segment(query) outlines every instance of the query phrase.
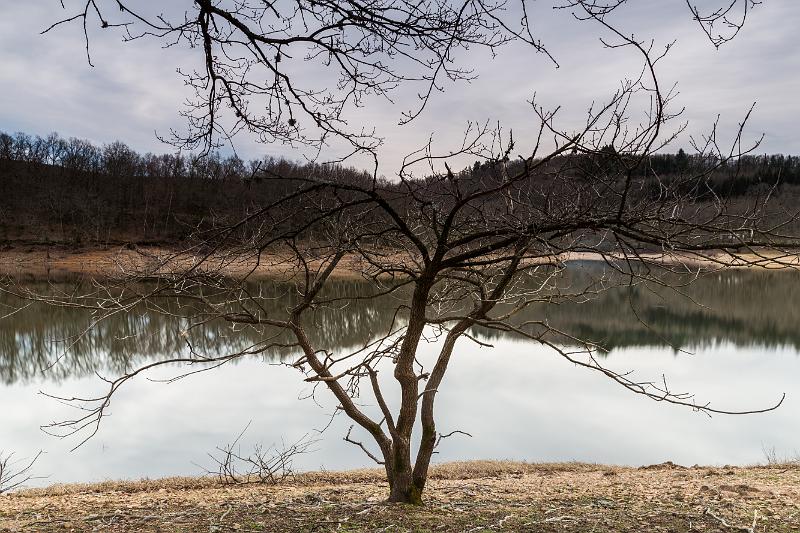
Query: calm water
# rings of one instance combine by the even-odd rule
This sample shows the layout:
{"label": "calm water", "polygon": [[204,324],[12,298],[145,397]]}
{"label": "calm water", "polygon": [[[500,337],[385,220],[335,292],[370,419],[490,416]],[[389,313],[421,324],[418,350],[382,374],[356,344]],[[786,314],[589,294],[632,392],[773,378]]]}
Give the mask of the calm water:
{"label": "calm water", "polygon": [[[437,460],[489,458],[535,461],[584,461],[636,465],[672,460],[684,464],[745,464],[765,461],[764,449],[774,449],[778,456],[793,458],[800,450],[800,302],[800,276],[793,273],[740,272],[703,277],[687,291],[702,307],[676,294],[642,287],[606,292],[591,302],[532,308],[527,314],[605,346],[604,364],[620,371],[634,370],[638,379],[659,380],[665,374],[673,390],[697,392],[697,399],[720,408],[745,409],[770,405],[785,392],[788,398],[779,410],[761,415],[708,417],[693,411],[636,397],[598,374],[575,367],[547,348],[514,338],[482,335],[495,348],[482,348],[466,340],[460,344],[437,400],[440,432],[461,429],[474,435],[445,440]],[[324,390],[307,400],[311,390],[297,371],[275,363],[290,354],[271,354],[245,360],[168,384],[157,381],[181,373],[179,368],[164,369],[128,383],[118,392],[97,436],[74,452],[69,451],[80,438],[59,439],[44,434],[38,426],[74,416],[73,409],[43,395],[84,396],[105,390],[95,372],[111,377],[136,364],[184,351],[180,319],[167,319],[146,310],[114,318],[80,339],[75,338],[90,322],[87,313],[36,305],[0,320],[0,449],[24,455],[44,450],[35,473],[49,476],[32,484],[197,474],[213,464],[206,454],[231,441],[251,421],[241,445],[246,450],[256,442],[267,444],[293,441],[310,432],[319,439],[314,452],[295,459],[297,469],[339,469],[371,465],[368,459],[341,439],[350,424],[341,416],[320,436],[313,431],[327,425],[334,405]],[[373,300],[319,315],[313,333],[340,349],[360,343],[391,320],[391,305]],[[222,324],[192,334],[192,340],[210,354],[256,341],[263,332],[249,330],[233,334]],[[593,272],[589,266],[575,268],[566,282],[575,285]],[[356,282],[340,282],[332,290],[357,294],[365,288]],[[0,300],[0,317],[19,304],[6,297]],[[54,368],[42,371],[68,345],[67,353]],[[277,307],[286,306],[286,296],[267,300]],[[435,344],[424,346],[423,360],[432,356]]]}

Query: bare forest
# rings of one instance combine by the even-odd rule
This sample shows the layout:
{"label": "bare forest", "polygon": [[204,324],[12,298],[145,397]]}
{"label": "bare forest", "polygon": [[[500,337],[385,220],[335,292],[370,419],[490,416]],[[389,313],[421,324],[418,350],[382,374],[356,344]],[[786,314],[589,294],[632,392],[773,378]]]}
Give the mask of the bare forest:
{"label": "bare forest", "polygon": [[[82,139],[60,137],[54,133],[46,137],[0,132],[0,246],[11,247],[38,245],[72,248],[130,245],[175,246],[197,229],[236,220],[285,195],[293,185],[275,178],[318,179],[344,183],[366,183],[372,179],[369,172],[340,164],[319,164],[267,157],[246,162],[234,155],[224,156],[217,152],[206,154],[140,154],[118,140],[100,147]],[[735,161],[721,161],[714,156],[689,154],[681,150],[677,154],[653,153],[637,165],[636,173],[656,192],[660,183],[680,182],[682,174],[707,173],[705,197],[719,196],[745,202],[748,196],[756,196],[774,188],[779,199],[789,204],[796,199],[800,177],[800,157],[780,155],[745,155]],[[556,170],[577,179],[591,179],[587,174],[588,164],[601,168],[614,158],[612,146],[597,155],[564,155],[536,172],[544,179]],[[477,159],[474,164],[455,173],[456,178],[465,183],[520,170],[521,163]],[[383,184],[388,187],[392,181],[386,178]]]}

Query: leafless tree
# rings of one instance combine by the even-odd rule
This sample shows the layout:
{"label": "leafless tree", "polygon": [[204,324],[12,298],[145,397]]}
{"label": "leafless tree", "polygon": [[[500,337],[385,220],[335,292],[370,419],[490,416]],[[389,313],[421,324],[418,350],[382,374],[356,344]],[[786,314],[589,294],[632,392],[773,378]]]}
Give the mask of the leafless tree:
{"label": "leafless tree", "polygon": [[[235,221],[199,230],[185,246],[128,267],[120,278],[98,281],[87,294],[45,298],[49,303],[93,309],[96,322],[146,303],[153,313],[177,313],[162,303],[179,297],[188,302],[179,312],[190,323],[185,332],[189,355],[149,363],[108,381],[108,392],[96,398],[68,398],[86,410],[82,416],[50,426],[55,433],[95,432],[116,391],[129,380],[156,367],[178,363],[189,365],[185,375],[277,349],[294,356],[284,362],[335,397],[339,408],[370,441],[364,442],[350,431],[345,438],[385,468],[391,502],[421,503],[432,454],[445,436],[437,426],[435,401],[461,342],[489,343],[482,331],[513,335],[547,345],[557,355],[608,378],[637,395],[707,413],[746,414],[775,409],[780,403],[741,412],[720,408],[670,387],[667,380],[639,380],[631,373],[606,366],[596,355],[601,346],[526,313],[535,304],[587,299],[611,287],[656,284],[679,290],[702,272],[744,265],[791,265],[800,240],[785,228],[798,217],[766,187],[736,201],[719,194],[709,179],[716,168],[732,166],[750,150],[741,138],[746,116],[726,147],[715,128],[696,143],[695,165],[667,179],[652,168],[650,159],[682,129],[671,128],[673,91],[661,87],[655,70],[670,45],[660,49],[614,27],[608,17],[627,1],[568,1],[578,18],[603,28],[607,46],[636,52],[643,68],[604,102],[592,107],[580,129],[560,129],[557,114],[532,101],[532,110],[540,124],[538,137],[516,142],[500,129],[470,127],[461,145],[438,156],[431,141],[407,157],[394,181],[369,177],[330,180],[311,173],[304,176],[263,176],[286,185],[287,194]],[[342,103],[372,90],[381,94],[407,77],[387,73],[377,56],[403,54],[400,42],[406,38],[434,58],[422,61],[420,77],[434,88],[439,71],[456,78],[464,73],[449,68],[450,48],[475,42],[491,46],[510,35],[492,5],[467,1],[454,10],[450,3],[296,3],[288,19],[275,5],[240,2],[227,11],[214,2],[196,1],[196,12],[182,24],[144,21],[118,1],[119,7],[150,28],[144,33],[202,43],[207,58],[206,72],[188,79],[206,90],[202,114],[190,116],[190,143],[207,140],[217,129],[216,115],[223,100],[237,113],[237,126],[264,132],[264,140],[321,141],[332,131],[352,141],[355,150],[371,148],[364,135],[347,133],[341,120]],[[391,297],[394,320],[353,350],[334,350],[308,333],[323,326],[321,310],[342,307],[357,299]],[[276,68],[292,44],[308,42],[342,69],[346,98],[299,90]],[[223,321],[235,332],[246,328],[261,332],[260,341],[231,353],[206,353],[192,342],[193,332]],[[577,257],[600,261],[607,269],[584,286],[560,285],[567,261]],[[267,312],[263,301],[277,296],[252,280],[265,270],[288,282],[287,307],[282,313]],[[367,295],[339,294],[328,289],[335,276],[354,272],[371,287]],[[301,137],[285,117],[302,108],[323,133],[315,139]],[[272,69],[276,81],[265,87],[231,72],[256,68]],[[257,92],[274,103],[261,118],[253,118],[244,100]],[[278,24],[291,28],[304,15],[317,22],[299,36],[277,38]],[[461,154],[484,160],[478,168],[454,173],[448,161]],[[110,27],[98,1],[89,1],[82,12],[67,20],[87,20],[91,13]],[[241,45],[253,56],[239,65],[225,49]],[[428,163],[431,172],[423,178],[410,174],[417,163]],[[20,287],[11,289],[24,298],[44,298]],[[421,442],[414,450],[411,437],[419,427]],[[407,35],[408,16],[413,18],[413,32]]]}
{"label": "leafless tree", "polygon": [[322,1],[193,0],[169,6],[170,11],[185,11],[181,17],[149,12],[124,0],[81,0],[70,3],[68,15],[45,29],[43,34],[74,21],[83,25],[87,55],[91,64],[89,27],[96,22],[101,28],[122,30],[127,41],[153,37],[168,46],[188,45],[202,50],[203,70],[183,72],[184,80],[197,93],[184,111],[189,128],[185,134],[174,132],[170,139],[180,146],[209,148],[245,129],[265,142],[299,143],[321,148],[331,136],[347,141],[355,152],[372,151],[382,142],[374,131],[350,125],[345,112],[363,104],[366,97],[375,96],[387,99],[398,85],[411,83],[419,86],[419,102],[403,114],[403,121],[411,121],[423,110],[432,94],[441,89],[443,80],[469,80],[474,72],[456,63],[457,52],[481,46],[494,50],[511,41],[524,41],[540,52],[547,53],[544,47],[533,38],[524,1],[518,4],[522,15],[509,24],[506,0],[427,0],[423,3],[408,0]]}
{"label": "leafless tree", "polygon": [[32,474],[32,468],[42,453],[41,451],[31,458],[26,458],[16,459],[14,452],[6,454],[0,452],[0,494],[19,488],[37,477]]}
{"label": "leafless tree", "polygon": [[[182,147],[210,149],[245,129],[262,141],[306,144],[321,150],[331,137],[348,142],[354,152],[374,152],[382,142],[376,131],[348,124],[347,114],[373,96],[389,99],[398,85],[419,85],[417,105],[402,113],[401,124],[416,119],[445,81],[471,80],[476,74],[472,69],[458,65],[459,52],[483,46],[493,52],[510,42],[524,42],[556,63],[544,43],[535,37],[527,0],[428,0],[422,3],[406,0],[264,2],[257,0],[195,0],[169,6],[169,11],[184,13],[180,16],[155,13],[122,0],[62,0],[68,15],[45,28],[43,34],[74,21],[82,24],[88,60],[91,64],[89,28],[93,23],[106,30],[120,29],[128,42],[150,37],[168,46],[188,45],[202,50],[203,70],[180,72],[196,94],[183,111],[189,128],[185,133],[173,132],[165,138]],[[738,33],[758,0],[718,0],[699,8],[687,0],[688,9],[715,47],[725,43]],[[578,18],[603,19],[633,0],[564,0],[553,7],[573,10]]]}

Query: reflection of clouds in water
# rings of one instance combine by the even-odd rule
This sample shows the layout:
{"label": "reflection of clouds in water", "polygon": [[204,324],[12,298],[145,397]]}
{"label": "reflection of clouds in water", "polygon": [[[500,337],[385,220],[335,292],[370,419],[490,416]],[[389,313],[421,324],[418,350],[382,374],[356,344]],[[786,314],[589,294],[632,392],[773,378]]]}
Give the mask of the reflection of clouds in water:
{"label": "reflection of clouds in water", "polygon": [[[636,397],[597,374],[573,367],[546,348],[501,338],[494,349],[480,348],[469,342],[461,342],[437,400],[438,426],[443,433],[459,428],[475,436],[446,439],[436,461],[483,458],[553,461],[575,460],[636,465],[672,460],[684,464],[747,464],[763,460],[762,444],[789,455],[795,452],[800,423],[796,418],[800,361],[795,350],[744,348],[726,344],[677,357],[670,348],[631,348],[612,351],[605,363],[618,370],[632,370],[642,379],[659,379],[663,372],[675,390],[698,392],[698,401],[712,400],[716,407],[744,408],[765,406],[787,391],[788,401],[776,412],[750,416],[709,418],[696,412]],[[69,414],[65,406],[35,394],[39,387],[17,385],[0,388],[0,404],[26,407],[0,411],[4,448],[18,450],[46,449],[49,453],[40,461],[37,472],[53,474],[39,483],[202,473],[193,462],[208,466],[207,452],[232,440],[251,419],[252,423],[242,445],[290,441],[325,424],[334,404],[325,390],[316,395],[323,407],[297,397],[309,389],[295,370],[248,361],[166,385],[139,379],[122,388],[98,435],[75,453],[67,452],[76,439],[59,440],[44,436],[35,426]],[[370,467],[362,453],[341,440],[350,422],[340,416],[322,437],[315,453],[297,458],[296,466],[301,469]],[[96,379],[80,378],[46,386],[47,392],[64,394],[100,388]],[[430,358],[434,345],[427,345],[421,358]],[[384,380],[391,380],[390,372],[382,373]]]}
{"label": "reflection of clouds in water", "polygon": [[[298,437],[326,423],[325,413],[312,402],[298,400],[298,395],[307,387],[296,370],[249,361],[236,366],[226,366],[212,372],[196,375],[169,385],[138,379],[126,384],[114,398],[109,416],[103,420],[100,433],[72,454],[68,450],[80,441],[75,438],[60,440],[46,435],[38,429],[38,425],[73,415],[70,408],[37,394],[38,386],[13,386],[0,389],[0,404],[25,407],[0,411],[0,423],[4,429],[0,447],[17,450],[45,449],[48,453],[37,464],[37,472],[53,475],[39,484],[61,481],[97,480],[124,477],[154,477],[170,475],[203,473],[192,462],[210,466],[206,453],[230,441],[252,419],[244,446],[259,441],[269,444]],[[96,378],[86,377],[44,386],[49,394],[66,394],[96,392],[103,388]],[[316,454],[314,467],[332,465],[322,455]],[[175,370],[148,374],[148,377],[170,377]]]}
{"label": "reflection of clouds in water", "polygon": [[[521,319],[546,318],[552,325],[586,336],[612,349],[603,363],[618,371],[635,370],[637,379],[657,380],[665,373],[673,390],[698,392],[697,402],[711,401],[718,408],[741,409],[766,407],[787,391],[788,401],[776,412],[743,417],[706,416],[634,396],[600,375],[574,367],[544,347],[506,337],[491,337],[495,349],[480,348],[465,339],[459,344],[437,400],[438,426],[443,433],[458,429],[472,433],[474,438],[455,436],[445,441],[436,459],[507,458],[535,461],[579,460],[626,464],[654,463],[669,459],[681,463],[752,463],[763,459],[762,447],[774,447],[779,454],[790,456],[798,449],[795,393],[800,393],[793,379],[800,369],[797,297],[800,289],[798,274],[737,271],[703,278],[690,288],[691,296],[708,307],[701,307],[673,293],[657,294],[640,286],[630,291],[609,290],[588,303],[533,306]],[[54,355],[53,339],[71,337],[86,327],[88,316],[76,311],[43,306],[22,311],[0,322],[0,373],[5,384],[0,387],[0,448],[24,454],[43,448],[50,452],[39,461],[37,473],[53,475],[40,483],[202,473],[193,462],[209,466],[206,453],[229,442],[252,420],[243,445],[289,442],[326,424],[334,406],[326,390],[317,392],[322,408],[310,400],[299,400],[311,390],[295,369],[266,364],[261,357],[251,358],[168,385],[137,378],[120,389],[98,435],[73,454],[67,451],[79,441],[46,437],[37,426],[73,416],[71,409],[38,394],[39,389],[58,396],[87,395],[104,391],[104,384],[91,374],[95,369],[109,375],[146,360],[182,353],[184,324],[179,319],[143,313],[116,316],[81,340],[51,374],[41,376],[38,369]],[[345,307],[318,311],[309,332],[338,351],[356,345],[390,325],[393,307],[382,300],[357,300]],[[346,468],[370,465],[361,452],[341,440],[350,422],[341,416],[324,435],[316,453],[296,459],[302,469]],[[263,338],[264,331],[246,330],[233,334],[225,324],[190,333],[195,342],[210,352],[235,349]],[[570,270],[563,282],[572,287],[586,286],[597,273],[590,265]],[[357,282],[338,282],[330,288],[337,295],[363,295],[369,287]],[[381,372],[390,405],[399,395],[390,371]],[[430,360],[437,344],[422,344],[420,358]],[[663,345],[666,339],[695,353],[687,356]],[[181,371],[173,366],[146,377],[170,377]],[[277,313],[287,305],[286,299],[266,299]],[[631,302],[650,327],[642,325],[630,308]]]}
{"label": "reflection of clouds in water", "polygon": [[668,348],[634,348],[613,351],[604,363],[619,371],[634,370],[638,379],[659,380],[663,372],[673,390],[696,392],[698,402],[710,401],[718,408],[742,409],[772,406],[784,391],[789,397],[776,412],[746,416],[716,416],[711,419],[700,413],[634,396],[598,374],[579,369],[549,353],[526,344],[502,342],[502,363],[489,351],[465,348],[462,361],[453,366],[437,405],[450,426],[473,432],[475,439],[449,443],[447,454],[453,458],[496,457],[543,461],[573,460],[637,465],[671,460],[685,464],[744,464],[763,461],[763,443],[790,454],[794,451],[800,423],[795,416],[800,389],[794,377],[800,366],[796,351],[736,347],[726,344],[697,351],[694,356],[677,356]]}

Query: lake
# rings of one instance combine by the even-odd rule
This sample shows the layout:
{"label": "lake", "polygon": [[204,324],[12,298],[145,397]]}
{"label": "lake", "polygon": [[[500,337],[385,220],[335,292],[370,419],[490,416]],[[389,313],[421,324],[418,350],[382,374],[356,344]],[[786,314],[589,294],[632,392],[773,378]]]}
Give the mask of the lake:
{"label": "lake", "polygon": [[[457,435],[443,441],[435,461],[470,459],[509,459],[529,461],[581,461],[629,465],[653,464],[669,460],[683,464],[750,464],[766,461],[766,451],[790,460],[800,453],[800,274],[739,270],[703,276],[680,295],[655,286],[605,291],[589,302],[538,305],[526,311],[527,318],[535,317],[603,347],[602,363],[618,371],[633,371],[636,379],[660,381],[664,375],[673,391],[695,392],[698,403],[711,402],[713,407],[743,410],[771,406],[786,392],[786,400],[779,409],[763,414],[715,417],[633,395],[601,375],[575,366],[547,347],[510,336],[475,331],[475,336],[492,348],[461,340],[437,399],[438,430],[468,432],[472,437]],[[75,416],[74,409],[43,394],[66,397],[102,393],[106,386],[97,374],[111,378],[136,365],[186,351],[181,317],[165,317],[144,308],[109,320],[83,334],[92,319],[87,311],[34,304],[21,309],[17,299],[1,296],[0,316],[19,310],[0,320],[0,449],[25,457],[44,450],[34,473],[44,477],[28,484],[201,474],[214,463],[207,454],[232,441],[249,424],[240,444],[244,452],[256,444],[291,443],[307,434],[316,439],[312,452],[295,458],[295,469],[345,469],[373,465],[362,452],[342,440],[351,423],[341,415],[328,425],[335,405],[325,390],[314,391],[297,370],[279,363],[292,353],[265,353],[166,384],[162,380],[182,374],[181,368],[162,368],[123,385],[96,435],[73,452],[81,437],[54,438],[39,427]],[[337,350],[360,344],[391,321],[391,306],[379,301],[366,301],[318,315],[312,334]],[[262,332],[251,330],[232,331],[225,323],[190,332],[191,337],[208,354],[256,343]],[[282,309],[291,297],[272,286],[264,302]],[[569,269],[573,284],[599,267],[580,263]],[[330,290],[357,294],[364,289],[358,281],[339,281]],[[424,344],[420,358],[428,361],[437,344]]]}

